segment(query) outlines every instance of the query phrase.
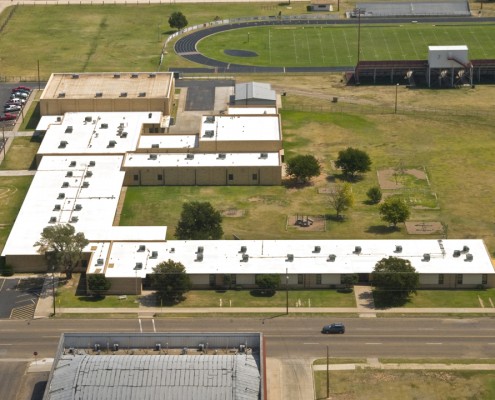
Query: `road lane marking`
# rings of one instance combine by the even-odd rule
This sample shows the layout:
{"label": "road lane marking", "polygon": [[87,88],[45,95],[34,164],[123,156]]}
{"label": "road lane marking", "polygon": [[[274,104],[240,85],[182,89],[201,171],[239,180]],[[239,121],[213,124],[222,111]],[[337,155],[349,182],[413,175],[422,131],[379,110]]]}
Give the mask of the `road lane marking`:
{"label": "road lane marking", "polygon": [[3,290],[4,285],[6,281],[6,279],[3,279],[2,283],[0,287],[0,291]]}
{"label": "road lane marking", "polygon": [[139,323],[140,330],[141,334],[143,332],[142,328],[141,319],[138,319]]}
{"label": "road lane marking", "polygon": [[152,319],[153,330],[156,334],[156,329],[154,319]]}
{"label": "road lane marking", "polygon": [[426,345],[441,345],[444,343],[438,342],[434,342],[430,343],[426,343]]}
{"label": "road lane marking", "polygon": [[307,343],[303,343],[303,345],[318,345],[321,343],[313,342],[309,342]]}
{"label": "road lane marking", "polygon": [[367,343],[364,344],[368,345],[382,345],[383,343],[374,342],[371,342]]}
{"label": "road lane marking", "polygon": [[0,346],[11,346],[14,344],[8,343],[0,343]]}

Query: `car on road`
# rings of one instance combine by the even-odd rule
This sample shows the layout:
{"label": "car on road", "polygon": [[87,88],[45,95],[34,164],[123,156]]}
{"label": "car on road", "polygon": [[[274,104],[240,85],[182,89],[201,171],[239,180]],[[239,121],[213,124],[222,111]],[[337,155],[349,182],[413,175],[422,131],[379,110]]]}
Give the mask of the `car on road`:
{"label": "car on road", "polygon": [[344,334],[345,332],[345,327],[343,323],[334,323],[327,325],[323,326],[322,330],[321,332],[325,334]]}

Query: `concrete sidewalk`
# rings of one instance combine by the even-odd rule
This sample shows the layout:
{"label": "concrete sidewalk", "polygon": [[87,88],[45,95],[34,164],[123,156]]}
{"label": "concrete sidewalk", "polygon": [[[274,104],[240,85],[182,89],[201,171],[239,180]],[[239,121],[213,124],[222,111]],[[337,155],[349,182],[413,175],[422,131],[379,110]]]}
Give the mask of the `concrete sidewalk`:
{"label": "concrete sidewalk", "polygon": [[[332,371],[343,370],[354,370],[360,368],[367,368],[387,370],[464,370],[468,370],[491,371],[495,370],[495,364],[454,364],[432,363],[382,363],[375,359],[368,359],[366,363],[344,364],[329,364],[328,369]],[[326,371],[328,365],[324,364],[325,365],[313,365],[313,371]]]}

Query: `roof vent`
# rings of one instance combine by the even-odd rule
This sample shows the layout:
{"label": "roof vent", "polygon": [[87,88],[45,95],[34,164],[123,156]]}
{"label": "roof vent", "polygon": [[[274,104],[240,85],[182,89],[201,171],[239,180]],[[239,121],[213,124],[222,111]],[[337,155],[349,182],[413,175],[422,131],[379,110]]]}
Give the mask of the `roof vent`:
{"label": "roof vent", "polygon": [[75,167],[76,165],[76,161],[71,161],[69,165],[69,167]]}
{"label": "roof vent", "polygon": [[138,97],[146,97],[146,92],[139,92]]}
{"label": "roof vent", "polygon": [[467,262],[471,262],[473,259],[473,255],[471,253],[467,253],[466,256],[465,261]]}
{"label": "roof vent", "polygon": [[134,78],[138,78],[139,75],[136,73],[132,73],[131,76],[131,78],[136,79]]}
{"label": "roof vent", "polygon": [[141,270],[143,267],[143,263],[141,262],[136,262],[134,269],[135,270]]}
{"label": "roof vent", "polygon": [[204,251],[204,247],[202,246],[198,246],[196,254],[202,254]]}
{"label": "roof vent", "polygon": [[469,248],[468,246],[463,246],[462,252],[464,253],[468,253],[470,249]]}
{"label": "roof vent", "polygon": [[137,251],[140,252],[144,252],[146,250],[146,246],[144,245],[139,245],[139,247]]}
{"label": "roof vent", "polygon": [[453,257],[458,258],[456,257],[460,257],[461,253],[461,251],[459,250],[454,250],[453,255]]}
{"label": "roof vent", "polygon": [[249,255],[247,254],[242,254],[242,262],[248,262],[249,260]]}
{"label": "roof vent", "polygon": [[213,131],[215,130],[205,130],[203,137],[210,138],[212,138],[213,137],[215,132]]}
{"label": "roof vent", "polygon": [[96,264],[97,265],[103,265],[104,260],[102,258],[98,258]]}
{"label": "roof vent", "polygon": [[158,257],[158,251],[152,251],[151,256],[150,258],[155,259]]}
{"label": "roof vent", "polygon": [[422,261],[427,262],[429,262],[431,257],[429,253],[425,253],[424,252]]}
{"label": "roof vent", "polygon": [[60,211],[61,209],[61,205],[59,204],[55,204],[54,207],[53,211]]}
{"label": "roof vent", "polygon": [[56,223],[57,220],[56,217],[52,216],[51,218],[50,216],[49,223]]}
{"label": "roof vent", "polygon": [[95,161],[90,161],[89,164],[90,168],[92,166],[95,166]]}
{"label": "roof vent", "polygon": [[205,121],[205,123],[214,123],[215,121],[215,116],[206,116]]}
{"label": "roof vent", "polygon": [[58,97],[60,98],[64,98],[66,94],[64,93],[66,92],[59,92]]}
{"label": "roof vent", "polygon": [[336,256],[335,254],[329,254],[328,259],[327,257],[327,262],[335,262]]}
{"label": "roof vent", "polygon": [[186,155],[186,160],[193,160],[194,158],[194,154],[189,153],[187,154]]}
{"label": "roof vent", "polygon": [[79,218],[76,216],[72,216],[70,221],[71,223],[75,223],[78,222]]}
{"label": "roof vent", "polygon": [[119,136],[122,138],[127,138],[128,134],[127,132],[121,132],[123,133]]}
{"label": "roof vent", "polygon": [[92,177],[93,176],[93,172],[91,171],[87,171],[85,175],[87,177]]}
{"label": "roof vent", "polygon": [[62,183],[62,188],[66,188],[69,187],[69,182],[66,181]]}
{"label": "roof vent", "polygon": [[92,122],[92,117],[90,116],[86,116],[84,121],[87,122]]}
{"label": "roof vent", "polygon": [[66,147],[68,143],[67,141],[60,141],[59,148],[66,148]]}
{"label": "roof vent", "polygon": [[151,112],[148,114],[148,118],[151,119],[153,114]]}
{"label": "roof vent", "polygon": [[246,253],[247,251],[247,246],[241,246],[240,251],[240,253]]}
{"label": "roof vent", "polygon": [[67,171],[66,176],[67,177],[72,177],[73,176],[73,172],[72,171]]}
{"label": "roof vent", "polygon": [[197,253],[196,258],[195,262],[196,261],[199,262],[203,261],[203,253]]}
{"label": "roof vent", "polygon": [[354,254],[359,254],[363,251],[362,250],[361,246],[355,246]]}
{"label": "roof vent", "polygon": [[98,98],[103,96],[103,93],[101,92],[96,92],[95,94],[95,98],[96,96]]}
{"label": "roof vent", "polygon": [[156,74],[155,73],[151,73],[147,76],[149,76],[149,78],[155,78],[156,76]]}
{"label": "roof vent", "polygon": [[159,144],[153,144],[152,143],[151,148],[159,148]]}
{"label": "roof vent", "polygon": [[110,148],[114,148],[117,142],[113,140],[109,141],[109,143],[107,147]]}
{"label": "roof vent", "polygon": [[321,249],[321,247],[319,246],[315,246],[313,252],[314,253],[320,253]]}
{"label": "roof vent", "polygon": [[393,252],[397,253],[401,253],[402,251],[402,246],[400,245],[396,245],[395,247],[395,251]]}
{"label": "roof vent", "polygon": [[267,159],[268,157],[268,153],[260,153],[260,157],[258,158],[263,159]]}
{"label": "roof vent", "polygon": [[118,79],[119,78],[121,77],[120,73],[115,73],[113,76],[113,77]]}
{"label": "roof vent", "polygon": [[79,74],[72,74],[72,79],[78,79],[79,78]]}
{"label": "roof vent", "polygon": [[76,204],[75,206],[75,210],[78,211],[82,210],[82,205],[80,204]]}
{"label": "roof vent", "polygon": [[294,255],[292,254],[287,254],[287,258],[286,261],[288,262],[292,262],[294,259]]}
{"label": "roof vent", "polygon": [[57,116],[56,120],[57,122],[61,122],[62,121],[62,117],[58,116]]}
{"label": "roof vent", "polygon": [[120,97],[127,97],[127,92],[121,92],[120,95]]}
{"label": "roof vent", "polygon": [[59,193],[57,199],[64,199],[65,197],[65,193]]}
{"label": "roof vent", "polygon": [[108,129],[108,123],[102,123],[100,127],[100,129]]}
{"label": "roof vent", "polygon": [[156,160],[157,158],[157,154],[150,154],[149,157],[150,160]]}
{"label": "roof vent", "polygon": [[222,160],[226,159],[226,154],[224,153],[219,153],[217,157],[217,159],[221,159]]}
{"label": "roof vent", "polygon": [[88,188],[90,184],[88,183],[90,182],[86,182],[86,181],[82,183],[82,187],[84,188]]}

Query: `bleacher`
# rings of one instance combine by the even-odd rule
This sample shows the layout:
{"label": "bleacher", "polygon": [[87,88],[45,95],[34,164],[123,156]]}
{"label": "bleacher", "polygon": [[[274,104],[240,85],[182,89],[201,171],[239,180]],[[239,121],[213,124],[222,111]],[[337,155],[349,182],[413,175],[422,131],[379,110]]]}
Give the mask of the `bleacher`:
{"label": "bleacher", "polygon": [[461,17],[470,16],[471,14],[468,1],[464,0],[462,1],[449,1],[427,2],[413,2],[369,3],[357,3],[355,9],[350,13],[350,17],[358,17],[359,13],[361,18],[366,17],[412,17],[410,18],[427,17],[448,16]]}

